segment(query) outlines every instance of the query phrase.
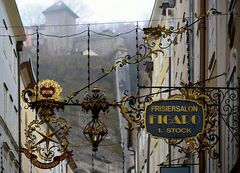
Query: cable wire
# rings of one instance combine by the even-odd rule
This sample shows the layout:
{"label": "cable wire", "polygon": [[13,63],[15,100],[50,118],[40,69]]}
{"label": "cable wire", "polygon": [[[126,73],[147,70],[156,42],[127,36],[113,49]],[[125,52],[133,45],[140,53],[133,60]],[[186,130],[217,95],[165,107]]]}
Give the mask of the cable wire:
{"label": "cable wire", "polygon": [[[41,25],[37,26],[40,28],[55,27],[62,27],[79,26],[86,26],[90,24],[90,25],[111,24],[121,24],[136,23],[138,21],[140,23],[153,21],[151,22],[159,22],[171,20],[173,21],[176,20],[181,20],[184,18],[182,17],[171,17],[173,18],[168,18],[156,20],[144,19],[143,20],[125,21],[107,22],[97,22],[87,23],[69,24],[57,24]],[[10,24],[9,28],[25,28],[36,27],[36,25],[13,25],[11,26]],[[227,16],[232,14],[230,13],[223,13],[214,15],[212,14],[208,15],[208,17],[219,16]],[[236,17],[240,17],[240,14],[238,13],[233,13]],[[185,18],[193,18],[195,19],[197,17],[193,17],[189,16]],[[5,28],[5,26],[0,26],[0,28]]]}
{"label": "cable wire", "polygon": [[10,37],[8,36],[13,37],[22,37],[36,35],[38,33],[35,32],[33,33],[22,35],[0,35],[0,37]]}
{"label": "cable wire", "polygon": [[49,34],[39,33],[40,35],[48,37],[64,38],[69,37],[73,37],[81,35],[88,31],[89,30],[85,30],[79,33],[72,34],[68,35],[57,35]]}
{"label": "cable wire", "polygon": [[[78,33],[67,35],[62,35],[48,34],[40,32],[37,33],[40,35],[47,37],[63,38],[66,38],[78,36],[83,34],[87,32],[88,32],[88,30],[84,30],[84,31]],[[128,34],[134,31],[136,29],[133,29],[128,31],[113,35],[97,32],[89,29],[89,32],[91,32],[97,35],[101,35],[102,36],[114,38],[124,35]],[[38,34],[35,32],[35,33],[28,34],[22,35],[0,35],[0,37],[17,37],[30,36]],[[140,30],[143,31],[143,29]]]}
{"label": "cable wire", "polygon": [[[129,21],[131,22],[118,22],[100,23],[82,24],[63,25],[53,25],[37,26],[38,28],[42,27],[46,28],[49,27],[61,27],[72,26],[85,25],[108,24],[131,23],[135,23],[144,22],[144,21]],[[85,30],[79,33],[76,33],[68,35],[59,35],[43,33],[39,32],[39,36],[40,35],[48,37],[64,38],[73,37],[84,34],[84,33],[88,31],[89,30]],[[128,31],[114,35],[107,34],[98,32],[91,30],[89,31],[91,32],[98,35],[109,37],[113,37],[113,38],[128,34],[134,31],[136,29],[133,29]],[[10,35],[12,37],[16,37],[31,36],[37,34],[36,32],[32,33],[23,35]],[[182,17],[180,18],[174,18],[162,19],[165,20],[175,20],[175,19],[179,20],[183,20],[184,18]],[[231,15],[229,14],[219,14],[215,15],[210,15],[206,17],[219,16]],[[193,18],[195,19],[197,17],[185,17],[186,20]],[[9,35],[4,35],[0,35],[0,37],[9,37]],[[196,21],[189,25],[189,26],[194,25]],[[35,24],[34,26],[25,26],[27,27],[36,27]],[[161,21],[163,20],[152,20],[150,21]],[[0,26],[0,28],[5,28],[5,26]],[[19,27],[17,26],[7,26],[10,27]],[[139,28],[140,31],[143,31],[143,29]],[[151,20],[149,20],[145,20],[145,23],[146,22]],[[21,27],[26,27],[24,26],[18,26]]]}
{"label": "cable wire", "polygon": [[114,38],[117,37],[128,34],[136,30],[134,29],[131,30],[126,32],[124,32],[114,35],[107,34],[103,33],[99,33],[94,31],[91,31],[92,33],[103,36],[110,37]]}

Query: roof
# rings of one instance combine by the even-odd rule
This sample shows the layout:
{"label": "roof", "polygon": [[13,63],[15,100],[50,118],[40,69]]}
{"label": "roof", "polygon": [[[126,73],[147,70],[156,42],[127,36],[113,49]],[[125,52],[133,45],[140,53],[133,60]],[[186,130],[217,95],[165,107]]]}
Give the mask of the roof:
{"label": "roof", "polygon": [[64,11],[68,11],[73,17],[78,18],[80,17],[70,9],[64,2],[60,1],[58,1],[58,2],[54,4],[42,12],[44,15],[47,15],[53,12]]}
{"label": "roof", "polygon": [[18,41],[22,41],[26,40],[26,37],[23,25],[18,9],[17,5],[15,1],[16,0],[9,0],[5,1],[5,0],[3,2],[5,6],[7,14],[9,18],[10,26],[20,26],[18,27],[12,27],[13,33],[15,36],[17,35],[20,37],[16,37],[14,38]]}
{"label": "roof", "polygon": [[35,86],[36,82],[35,76],[34,73],[32,66],[31,60],[29,59],[28,61],[24,61],[24,62],[20,64],[20,71],[23,81],[24,87],[27,88],[33,88]]}

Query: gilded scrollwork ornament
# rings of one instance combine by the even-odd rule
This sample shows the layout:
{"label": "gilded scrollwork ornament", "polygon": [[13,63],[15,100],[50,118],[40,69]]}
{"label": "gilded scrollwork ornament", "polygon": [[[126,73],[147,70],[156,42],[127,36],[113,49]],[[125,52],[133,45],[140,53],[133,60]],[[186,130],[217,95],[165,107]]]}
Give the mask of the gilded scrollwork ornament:
{"label": "gilded scrollwork ornament", "polygon": [[217,119],[218,111],[216,108],[209,106],[213,104],[211,97],[211,95],[209,95],[201,88],[199,88],[191,84],[187,85],[183,84],[184,86],[178,90],[181,93],[170,96],[169,99],[173,99],[176,100],[180,99],[193,100],[197,102],[198,104],[203,105],[204,111],[204,124],[203,131],[200,133],[195,137],[184,139],[178,139],[166,140],[166,142],[174,146],[179,147],[179,152],[183,152],[187,155],[197,153],[201,151],[207,151],[210,157],[215,158],[213,159],[218,158],[218,154],[216,150],[216,145],[219,141],[219,138],[217,134],[216,136],[217,124]]}
{"label": "gilded scrollwork ornament", "polygon": [[129,64],[133,65],[134,64],[138,64],[143,61],[147,59],[151,59],[158,56],[159,52],[160,53],[164,55],[164,51],[162,50],[154,50],[150,47],[144,44],[139,45],[140,52],[139,50],[138,55],[133,56],[127,55],[120,60],[117,60],[106,72],[103,68],[102,70],[105,75],[109,74],[117,69],[117,67],[122,67]]}
{"label": "gilded scrollwork ornament", "polygon": [[38,83],[34,88],[28,88],[22,91],[22,95],[21,95],[24,102],[27,103],[27,107],[24,107],[27,109],[28,107],[32,109],[36,109],[38,115],[40,119],[43,119],[52,116],[54,116],[54,109],[63,109],[64,105],[62,99],[60,95],[62,91],[62,89],[60,85],[55,81],[51,80],[43,80]]}
{"label": "gilded scrollwork ornament", "polygon": [[[180,39],[181,41],[183,34],[184,34],[188,31],[191,31],[191,26],[207,17],[211,15],[217,15],[222,13],[213,8],[210,8],[206,13],[198,15],[199,14],[195,14],[195,16],[196,20],[191,23],[188,22],[187,17],[185,17],[185,12],[183,15],[183,26],[177,26],[176,28],[173,26],[168,27],[159,25],[155,27],[143,28],[145,36],[144,38],[145,42],[148,46],[149,47],[154,48],[154,50],[158,49],[162,51],[165,49],[169,48],[172,45],[177,45]],[[159,44],[158,42],[159,40]]]}
{"label": "gilded scrollwork ornament", "polygon": [[128,121],[129,125],[124,128],[131,130],[137,127],[144,127],[144,121],[143,114],[145,110],[145,107],[152,102],[152,98],[151,97],[147,97],[142,101],[139,99],[133,96],[130,96],[125,93],[125,95],[120,102],[119,107],[123,117]]}

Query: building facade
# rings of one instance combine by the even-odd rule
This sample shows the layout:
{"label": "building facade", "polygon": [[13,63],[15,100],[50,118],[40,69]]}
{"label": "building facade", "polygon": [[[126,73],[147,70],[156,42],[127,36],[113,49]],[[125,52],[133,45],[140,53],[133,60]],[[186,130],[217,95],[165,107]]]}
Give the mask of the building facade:
{"label": "building facade", "polygon": [[[239,22],[239,2],[234,0],[206,1],[200,1],[165,0],[167,1],[156,0],[149,27],[156,27],[157,25],[178,28],[192,23],[197,20],[195,13],[199,15],[207,15],[205,17],[189,27],[190,30],[185,32],[178,40],[178,44],[171,46],[171,50],[164,49],[165,56],[160,55],[159,57],[153,59],[154,67],[152,81],[152,86],[175,86],[180,87],[184,84],[196,84],[201,87],[211,87],[216,91],[220,91],[224,93],[233,93],[235,88],[239,92],[239,56],[240,47],[239,42],[240,34],[235,25]],[[217,124],[217,129],[215,133],[219,138],[218,143],[213,147],[219,154],[217,159],[211,159],[209,153],[203,151],[194,156],[185,156],[177,151],[177,148],[171,146],[171,166],[190,166],[190,173],[222,173],[239,172],[239,137],[236,132],[239,127],[239,108],[235,107],[238,111],[231,112],[224,107],[228,99],[230,105],[239,105],[239,99],[237,95],[234,101],[230,98],[232,94],[226,94],[223,98],[223,102],[219,101]],[[153,172],[159,172],[161,163],[158,156],[158,160],[150,156],[151,168]],[[166,156],[170,148],[162,146],[163,152],[156,146],[151,153],[158,153],[160,150],[160,155]],[[219,13],[215,15],[207,11],[212,8],[216,9]],[[159,95],[159,99],[167,98],[167,96]],[[157,88],[153,88],[151,92],[157,92]],[[170,73],[161,73],[166,69]],[[160,143],[162,139],[153,139]],[[170,94],[178,93],[174,91]],[[168,80],[167,83],[162,80]],[[165,59],[166,55],[169,59]]]}
{"label": "building facade", "polygon": [[[25,34],[19,14],[15,0],[8,0],[10,1],[0,0],[0,15],[1,19],[0,30],[0,68],[0,128],[1,137],[0,135],[1,157],[0,165],[1,172],[20,172],[21,158],[18,151],[19,151],[20,139],[19,130],[20,126],[19,125],[20,121],[19,114],[20,110],[19,101],[19,95],[18,91],[19,85],[18,71],[19,71],[18,65],[19,59],[19,52],[22,48],[22,43],[25,39]],[[13,26],[20,26],[18,27],[11,27]]]}

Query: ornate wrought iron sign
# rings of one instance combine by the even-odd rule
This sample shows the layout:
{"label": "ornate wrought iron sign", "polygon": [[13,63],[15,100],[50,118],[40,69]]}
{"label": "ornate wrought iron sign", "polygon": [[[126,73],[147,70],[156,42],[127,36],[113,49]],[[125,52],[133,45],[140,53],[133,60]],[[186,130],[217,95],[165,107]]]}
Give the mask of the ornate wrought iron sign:
{"label": "ornate wrought iron sign", "polygon": [[63,108],[63,104],[60,95],[62,89],[58,83],[52,80],[42,80],[36,87],[32,89],[26,89],[22,91],[22,98],[28,105],[31,109],[36,109],[37,114],[39,118],[34,120],[29,124],[25,130],[26,137],[26,141],[25,148],[21,148],[20,151],[24,153],[26,157],[30,160],[32,164],[39,168],[44,169],[49,169],[54,167],[58,165],[64,159],[72,156],[72,151],[67,151],[67,147],[69,143],[67,137],[69,130],[68,124],[66,120],[62,118],[55,117],[55,109]]}
{"label": "ornate wrought iron sign", "polygon": [[[126,96],[122,99],[119,107],[123,116],[129,123],[129,129],[135,128],[137,126],[144,127],[146,126],[148,132],[153,134],[154,137],[168,138],[167,143],[179,148],[179,152],[185,153],[186,155],[195,153],[204,150],[208,152],[210,157],[214,158],[218,158],[218,154],[215,147],[218,142],[219,138],[216,134],[217,124],[217,118],[218,112],[215,101],[216,94],[212,94],[208,92],[207,88],[202,88],[191,85],[185,85],[184,87],[172,88],[173,89],[178,90],[178,94],[173,95],[166,101],[153,102],[147,96],[143,102],[142,100],[140,105],[136,107],[136,98],[132,96]],[[145,118],[142,116],[147,109],[148,114]]]}
{"label": "ornate wrought iron sign", "polygon": [[172,139],[180,139],[194,137],[203,131],[204,119],[204,109],[202,105],[195,101],[189,100],[159,100],[161,101],[156,101],[147,106],[146,110],[145,121],[145,126],[148,133],[155,137],[167,138]]}

